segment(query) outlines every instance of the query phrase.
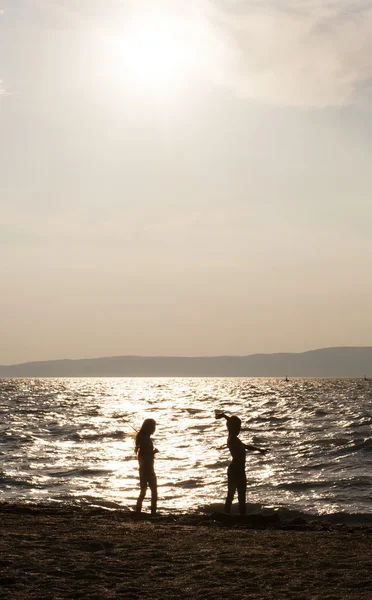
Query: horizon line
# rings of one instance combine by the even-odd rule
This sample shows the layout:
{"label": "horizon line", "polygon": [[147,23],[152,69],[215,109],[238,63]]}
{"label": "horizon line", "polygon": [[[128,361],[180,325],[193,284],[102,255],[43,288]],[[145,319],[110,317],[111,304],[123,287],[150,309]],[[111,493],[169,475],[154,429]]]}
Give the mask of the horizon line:
{"label": "horizon line", "polygon": [[152,359],[207,359],[230,358],[244,358],[258,356],[269,356],[289,354],[298,355],[326,350],[345,349],[372,349],[372,346],[329,346],[317,348],[309,350],[301,351],[258,352],[249,354],[228,354],[206,355],[197,355],[193,356],[185,355],[152,355],[130,354],[76,358],[63,358],[55,359],[31,360],[23,362],[7,364],[1,364],[0,368],[17,367],[33,364],[47,363],[88,361],[101,360],[105,360],[121,358]]}

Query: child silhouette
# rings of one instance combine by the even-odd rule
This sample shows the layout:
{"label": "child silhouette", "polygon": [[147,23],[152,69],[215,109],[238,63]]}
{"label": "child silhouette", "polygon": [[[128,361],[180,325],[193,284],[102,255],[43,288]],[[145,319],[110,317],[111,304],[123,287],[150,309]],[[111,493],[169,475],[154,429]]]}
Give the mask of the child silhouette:
{"label": "child silhouette", "polygon": [[140,494],[137,501],[136,508],[136,513],[141,513],[143,501],[146,495],[147,487],[150,487],[151,493],[151,514],[155,516],[157,507],[157,480],[154,468],[154,455],[159,451],[153,447],[153,443],[151,436],[155,431],[156,427],[156,423],[154,419],[149,418],[144,421],[136,437],[135,446],[135,450],[138,457],[140,482]]}
{"label": "child silhouette", "polygon": [[248,444],[244,444],[238,437],[241,427],[241,419],[235,415],[227,416],[223,411],[216,411],[215,415],[217,419],[225,418],[227,423],[228,435],[227,445],[231,453],[232,459],[227,471],[228,477],[228,492],[225,504],[225,512],[230,513],[233,500],[236,490],[238,491],[239,511],[241,515],[246,515],[246,486],[247,488],[245,469],[245,458],[246,450],[257,451],[264,455],[268,450],[264,449]]}

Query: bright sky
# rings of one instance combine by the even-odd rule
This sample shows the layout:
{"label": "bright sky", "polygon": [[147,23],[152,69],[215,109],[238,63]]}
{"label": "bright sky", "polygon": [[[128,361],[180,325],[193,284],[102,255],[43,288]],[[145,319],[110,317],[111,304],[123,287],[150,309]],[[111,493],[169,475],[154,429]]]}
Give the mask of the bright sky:
{"label": "bright sky", "polygon": [[211,355],[304,350],[333,345],[372,345],[372,2],[365,0],[244,0],[0,0],[0,364],[39,360],[132,354],[153,355]]}

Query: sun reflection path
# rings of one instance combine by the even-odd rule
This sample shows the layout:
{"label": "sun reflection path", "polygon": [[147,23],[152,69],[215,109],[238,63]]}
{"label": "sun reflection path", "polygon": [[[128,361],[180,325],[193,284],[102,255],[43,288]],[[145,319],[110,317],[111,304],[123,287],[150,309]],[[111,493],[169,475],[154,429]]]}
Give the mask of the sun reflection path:
{"label": "sun reflection path", "polygon": [[[231,386],[212,380],[204,380],[202,386],[200,380],[136,380],[125,381],[125,393],[111,388],[111,402],[105,402],[106,418],[113,417],[122,426],[126,437],[119,443],[111,443],[109,451],[110,461],[106,465],[117,466],[110,482],[110,497],[120,501],[125,497],[130,506],[134,505],[138,492],[138,466],[134,454],[134,445],[135,429],[139,429],[143,420],[150,416],[157,421],[157,429],[154,438],[155,444],[159,451],[155,461],[159,484],[159,493],[164,505],[173,510],[191,509],[213,504],[222,504],[225,493],[225,483],[224,479],[229,459],[229,454],[226,448],[226,430],[214,421],[214,409],[221,406],[221,389],[223,394],[222,403],[232,412],[241,412],[241,403],[236,398],[232,398]],[[251,472],[257,481],[263,481],[273,474],[273,469],[253,457],[249,460]],[[119,380],[116,385],[120,386],[123,382]]]}

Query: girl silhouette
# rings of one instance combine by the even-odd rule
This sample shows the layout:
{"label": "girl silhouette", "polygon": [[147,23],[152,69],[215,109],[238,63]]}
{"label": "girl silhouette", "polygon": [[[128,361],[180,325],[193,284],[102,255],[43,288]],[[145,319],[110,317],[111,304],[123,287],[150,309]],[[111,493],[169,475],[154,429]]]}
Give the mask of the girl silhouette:
{"label": "girl silhouette", "polygon": [[149,418],[144,421],[136,437],[135,444],[135,452],[138,457],[140,482],[140,494],[137,501],[136,508],[136,513],[141,513],[143,501],[146,495],[147,487],[150,487],[151,493],[151,514],[155,516],[157,507],[157,479],[154,470],[154,455],[159,451],[153,447],[153,443],[151,436],[155,431],[156,427],[156,423],[154,419]]}
{"label": "girl silhouette", "polygon": [[230,451],[232,457],[232,461],[228,468],[228,492],[225,504],[225,512],[230,514],[232,502],[236,491],[238,491],[239,511],[241,515],[246,515],[246,486],[247,488],[245,468],[246,450],[257,451],[264,455],[268,450],[259,448],[249,444],[244,444],[238,437],[241,427],[241,422],[240,418],[234,415],[229,417],[221,411],[216,411],[215,415],[217,419],[225,418],[227,423],[228,435],[227,445]]}

